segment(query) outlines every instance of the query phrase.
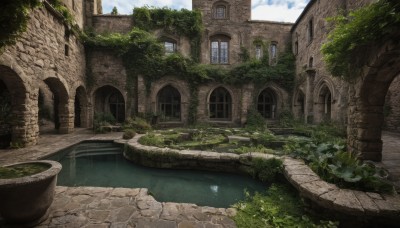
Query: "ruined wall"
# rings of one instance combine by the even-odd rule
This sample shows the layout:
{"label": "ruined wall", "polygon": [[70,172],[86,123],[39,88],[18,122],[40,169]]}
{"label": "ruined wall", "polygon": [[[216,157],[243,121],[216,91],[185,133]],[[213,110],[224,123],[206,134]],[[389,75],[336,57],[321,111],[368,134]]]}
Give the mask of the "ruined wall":
{"label": "ruined wall", "polygon": [[393,81],[390,86],[388,92],[386,96],[386,99],[384,107],[384,116],[385,114],[384,123],[384,129],[387,130],[400,132],[400,76],[397,76]]}
{"label": "ruined wall", "polygon": [[132,16],[126,15],[94,15],[92,19],[92,25],[91,25],[95,32],[100,34],[108,32],[121,33],[127,33],[132,29],[133,23]]}
{"label": "ruined wall", "polygon": [[84,85],[85,79],[85,55],[83,46],[74,34],[70,33],[61,20],[49,7],[41,7],[31,12],[31,18],[28,23],[28,29],[22,36],[15,45],[7,46],[0,56],[0,65],[5,66],[12,70],[16,75],[11,81],[5,72],[0,73],[0,80],[10,81],[6,87],[12,87],[12,84],[20,84],[20,89],[19,93],[23,93],[24,98],[13,104],[17,119],[13,124],[13,141],[29,145],[36,144],[39,132],[38,121],[38,97],[39,85],[46,81],[53,93],[57,93],[60,96],[59,111],[60,126],[59,131],[65,133],[72,131],[74,126],[74,106],[73,106],[75,91],[78,86]]}
{"label": "ruined wall", "polygon": [[[292,47],[293,51],[296,56],[296,87],[294,91],[294,101],[298,100],[297,95],[301,90],[305,95],[305,99],[304,103],[305,109],[304,117],[307,122],[321,122],[325,120],[331,120],[342,123],[347,123],[347,118],[346,113],[348,101],[348,84],[337,78],[333,78],[326,69],[322,54],[320,50],[322,45],[326,41],[328,33],[333,28],[325,19],[336,15],[343,9],[348,10],[357,8],[370,2],[369,0],[358,1],[336,0],[330,1],[312,0],[305,9],[295,24],[292,29]],[[326,86],[332,95],[329,104],[324,99]],[[330,114],[326,109],[330,107]],[[310,30],[312,34],[310,37]],[[302,115],[297,114],[298,117]]]}

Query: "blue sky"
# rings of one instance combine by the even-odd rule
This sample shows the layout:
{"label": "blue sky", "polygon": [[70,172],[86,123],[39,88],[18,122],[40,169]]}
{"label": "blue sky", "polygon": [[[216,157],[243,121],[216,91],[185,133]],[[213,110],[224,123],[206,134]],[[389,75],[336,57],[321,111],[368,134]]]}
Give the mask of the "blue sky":
{"label": "blue sky", "polygon": [[[297,18],[310,0],[252,0],[252,20],[267,20],[283,22],[295,22]],[[103,4],[103,13],[105,14],[110,13],[113,7],[116,6],[118,9],[119,14],[131,14],[133,8],[142,6],[167,7],[175,9],[180,9],[182,8],[191,9],[192,0],[102,0]]]}

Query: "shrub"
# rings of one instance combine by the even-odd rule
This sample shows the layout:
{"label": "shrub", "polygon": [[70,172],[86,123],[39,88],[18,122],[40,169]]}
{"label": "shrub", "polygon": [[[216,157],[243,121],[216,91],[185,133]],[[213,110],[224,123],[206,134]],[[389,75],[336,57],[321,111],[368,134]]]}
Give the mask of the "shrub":
{"label": "shrub", "polygon": [[129,118],[125,121],[124,126],[125,129],[132,129],[136,131],[137,133],[142,134],[143,134],[152,129],[151,125],[144,119],[139,117],[135,117],[133,118]]}
{"label": "shrub", "polygon": [[139,143],[150,146],[163,147],[164,145],[164,139],[161,137],[157,135],[153,134],[147,134],[139,139]]}
{"label": "shrub", "polygon": [[292,127],[294,122],[294,118],[292,112],[289,110],[283,110],[279,115],[279,123],[281,127]]}
{"label": "shrub", "polygon": [[111,125],[116,123],[116,121],[114,117],[111,113],[104,113],[100,112],[102,113],[95,113],[94,120],[93,128],[96,134],[97,133],[104,133],[103,130],[102,126],[106,126]]}
{"label": "shrub", "polygon": [[252,161],[253,170],[253,174],[252,174],[254,178],[256,177],[263,182],[271,182],[275,180],[277,174],[283,173],[282,172],[283,167],[283,163],[281,160],[274,158],[265,160],[265,159],[258,158],[254,158]]}
{"label": "shrub", "polygon": [[266,127],[266,122],[264,118],[256,109],[252,108],[248,111],[247,117],[247,121],[246,128],[250,130],[257,130],[264,131]]}
{"label": "shrub", "polygon": [[246,192],[246,199],[234,205],[237,209],[237,213],[233,218],[239,228],[268,227],[337,227],[339,223],[330,221],[320,221],[307,215],[304,209],[304,205],[301,200],[296,191],[295,191],[287,185],[274,184],[269,187],[266,193],[257,193],[252,197]]}
{"label": "shrub", "polygon": [[124,130],[123,139],[132,139],[136,134],[136,132],[132,129],[126,129]]}

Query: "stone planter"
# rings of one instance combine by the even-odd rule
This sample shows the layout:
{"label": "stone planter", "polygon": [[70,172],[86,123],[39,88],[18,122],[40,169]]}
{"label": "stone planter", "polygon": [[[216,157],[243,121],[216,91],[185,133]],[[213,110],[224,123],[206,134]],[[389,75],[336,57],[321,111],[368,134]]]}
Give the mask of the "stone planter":
{"label": "stone planter", "polygon": [[43,221],[48,215],[47,211],[52,203],[57,179],[57,175],[60,171],[62,167],[60,163],[53,161],[44,160],[40,161],[35,161],[12,164],[6,166],[11,166],[19,164],[35,163],[46,164],[50,167],[48,169],[39,173],[28,176],[18,178],[6,179],[0,179],[0,216],[8,223],[16,223],[25,226],[33,226]]}

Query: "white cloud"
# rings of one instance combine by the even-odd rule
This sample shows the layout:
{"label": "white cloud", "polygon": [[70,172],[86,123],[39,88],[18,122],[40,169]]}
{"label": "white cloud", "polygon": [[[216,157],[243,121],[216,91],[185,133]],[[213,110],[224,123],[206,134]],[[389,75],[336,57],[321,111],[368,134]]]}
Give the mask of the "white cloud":
{"label": "white cloud", "polygon": [[[298,16],[300,15],[304,8],[310,0],[252,0],[252,20],[266,20],[284,22],[295,22]],[[110,13],[113,7],[116,6],[118,10],[119,14],[131,14],[134,7],[150,6],[159,7],[167,7],[177,9],[185,8],[190,10],[192,6],[192,0],[102,0],[103,4],[103,13],[105,14]]]}

